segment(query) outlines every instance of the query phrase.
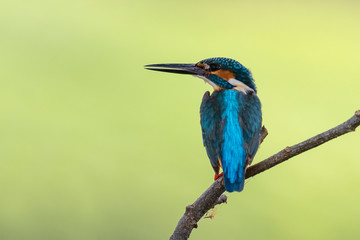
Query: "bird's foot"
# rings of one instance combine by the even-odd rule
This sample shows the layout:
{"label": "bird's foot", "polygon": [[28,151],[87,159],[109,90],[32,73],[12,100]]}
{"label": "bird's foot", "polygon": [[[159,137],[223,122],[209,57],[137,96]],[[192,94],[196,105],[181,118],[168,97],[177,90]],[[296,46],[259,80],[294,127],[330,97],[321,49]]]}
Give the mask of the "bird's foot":
{"label": "bird's foot", "polygon": [[214,179],[215,180],[216,180],[222,176],[223,176],[223,172],[219,173],[221,174],[215,174]]}

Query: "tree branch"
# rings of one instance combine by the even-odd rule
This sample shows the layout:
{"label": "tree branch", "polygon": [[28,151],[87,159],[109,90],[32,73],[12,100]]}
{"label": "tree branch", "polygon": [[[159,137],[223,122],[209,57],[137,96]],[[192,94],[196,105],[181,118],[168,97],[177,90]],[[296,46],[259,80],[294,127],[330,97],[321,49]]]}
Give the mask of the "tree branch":
{"label": "tree branch", "polygon": [[[250,178],[279,164],[291,158],[308,150],[316,147],[326,142],[349,132],[354,131],[360,124],[360,109],[352,117],[345,122],[331,129],[302,142],[284,149],[270,157],[250,167],[246,171],[246,178]],[[170,240],[184,240],[188,239],[193,228],[197,228],[197,223],[203,215],[217,204],[220,204],[227,201],[223,194],[225,190],[222,176],[214,182],[193,204],[186,207],[186,212],[179,221],[174,232],[170,238]],[[226,201],[220,200],[220,196]]]}

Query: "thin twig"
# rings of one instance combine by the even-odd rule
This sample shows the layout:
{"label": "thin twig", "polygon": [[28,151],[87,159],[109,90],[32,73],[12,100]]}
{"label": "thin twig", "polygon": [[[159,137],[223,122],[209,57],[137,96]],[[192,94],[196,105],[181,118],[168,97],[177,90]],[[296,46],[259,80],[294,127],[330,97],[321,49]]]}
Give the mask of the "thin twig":
{"label": "thin twig", "polygon": [[[316,147],[326,142],[349,132],[354,131],[360,124],[360,110],[358,110],[349,120],[331,129],[293,146],[287,147],[276,154],[250,167],[246,171],[246,178],[250,178],[279,164],[291,158],[308,150]],[[186,211],[178,223],[173,234],[170,238],[170,240],[184,240],[188,239],[193,228],[197,228],[197,223],[205,213],[215,206],[218,202],[219,197],[224,193],[225,189],[223,182],[223,178],[221,177],[214,182],[193,204],[186,207]]]}

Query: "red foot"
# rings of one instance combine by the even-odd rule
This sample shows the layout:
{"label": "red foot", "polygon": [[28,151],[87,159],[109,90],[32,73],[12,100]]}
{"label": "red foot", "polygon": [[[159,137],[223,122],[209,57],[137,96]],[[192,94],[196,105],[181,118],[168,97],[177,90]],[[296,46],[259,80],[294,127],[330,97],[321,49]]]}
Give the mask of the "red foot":
{"label": "red foot", "polygon": [[216,174],[215,173],[214,180],[216,180],[222,176],[223,176],[223,172],[219,174],[218,175]]}

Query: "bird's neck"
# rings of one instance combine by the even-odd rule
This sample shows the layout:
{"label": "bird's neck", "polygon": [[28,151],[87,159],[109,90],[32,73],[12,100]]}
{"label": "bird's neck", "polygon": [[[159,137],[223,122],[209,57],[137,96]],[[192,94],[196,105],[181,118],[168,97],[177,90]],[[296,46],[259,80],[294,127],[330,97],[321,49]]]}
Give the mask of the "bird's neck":
{"label": "bird's neck", "polygon": [[240,80],[243,84],[249,88],[251,88],[256,94],[257,90],[253,79],[249,77],[245,78],[240,79]]}
{"label": "bird's neck", "polygon": [[248,69],[244,69],[241,71],[236,73],[235,75],[237,80],[241,82],[245,85],[252,89],[256,94],[257,91],[254,80],[251,73]]}

